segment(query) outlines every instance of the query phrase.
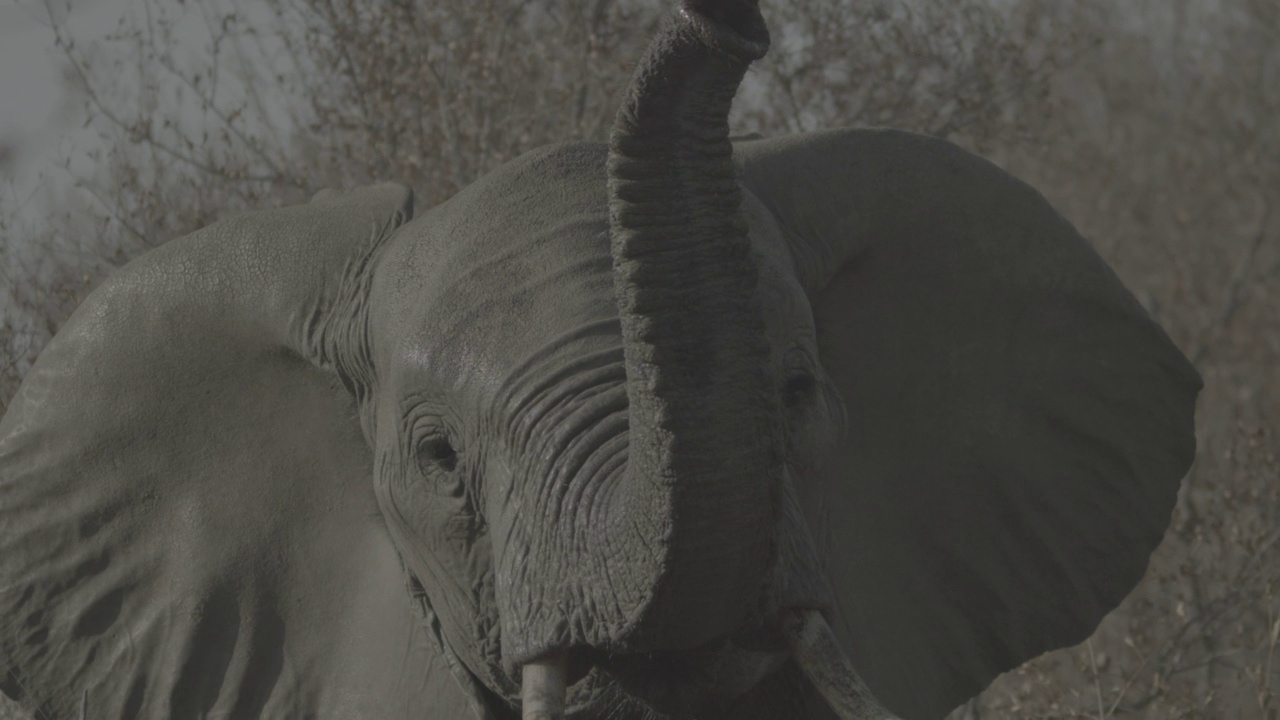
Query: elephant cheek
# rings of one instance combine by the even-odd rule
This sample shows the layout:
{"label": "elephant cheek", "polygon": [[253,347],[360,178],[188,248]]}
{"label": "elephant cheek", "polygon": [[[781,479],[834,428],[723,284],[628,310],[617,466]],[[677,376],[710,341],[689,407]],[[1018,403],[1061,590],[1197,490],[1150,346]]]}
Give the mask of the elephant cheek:
{"label": "elephant cheek", "polygon": [[449,653],[454,655],[470,673],[501,693],[514,697],[519,688],[501,669],[491,552],[488,533],[481,516],[475,512],[466,496],[442,496],[431,493],[422,483],[411,481],[386,484],[384,512],[390,534],[408,573],[406,591],[411,602],[420,603],[426,612],[424,621],[434,625],[427,630],[439,635]]}

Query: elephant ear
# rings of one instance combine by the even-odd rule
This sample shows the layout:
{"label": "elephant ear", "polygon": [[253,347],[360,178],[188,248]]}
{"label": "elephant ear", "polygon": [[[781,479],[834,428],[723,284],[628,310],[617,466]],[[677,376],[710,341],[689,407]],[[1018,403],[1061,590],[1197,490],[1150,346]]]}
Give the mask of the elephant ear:
{"label": "elephant ear", "polygon": [[411,195],[403,187],[383,186],[345,194],[325,192],[309,204],[236,217],[167,244],[128,265],[89,297],[42,353],[0,424],[0,678],[4,691],[40,718],[94,718],[411,717],[430,707],[452,717],[469,713],[471,700],[461,692],[429,627],[415,618],[400,561],[378,515],[373,493],[371,458],[354,402],[325,357],[324,345],[374,244],[411,215]]}
{"label": "elephant ear", "polygon": [[846,411],[847,428],[822,469],[799,490],[837,598],[836,628],[865,680],[886,706],[908,718],[937,718],[984,688],[994,677],[1047,650],[1082,642],[1139,581],[1166,527],[1195,448],[1192,412],[1201,381],[1195,370],[1093,249],[1036,191],[991,164],[942,141],[900,132],[846,130],[740,144],[735,151],[741,182],[772,211],[813,307],[821,362]]}

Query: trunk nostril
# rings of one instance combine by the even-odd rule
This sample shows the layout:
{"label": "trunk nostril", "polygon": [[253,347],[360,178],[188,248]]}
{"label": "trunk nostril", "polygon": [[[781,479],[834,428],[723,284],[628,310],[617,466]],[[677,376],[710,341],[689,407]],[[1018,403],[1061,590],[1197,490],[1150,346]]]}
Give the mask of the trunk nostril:
{"label": "trunk nostril", "polygon": [[769,32],[755,0],[685,0],[681,7],[682,12],[703,41],[712,47],[746,61],[761,59],[768,50],[770,42]]}

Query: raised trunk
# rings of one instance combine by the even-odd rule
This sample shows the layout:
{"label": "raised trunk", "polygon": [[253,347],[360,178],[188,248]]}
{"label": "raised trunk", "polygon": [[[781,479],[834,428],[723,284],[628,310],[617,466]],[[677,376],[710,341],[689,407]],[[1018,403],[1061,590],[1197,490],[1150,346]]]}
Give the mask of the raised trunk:
{"label": "raised trunk", "polygon": [[632,567],[614,577],[621,598],[638,598],[626,644],[640,648],[696,644],[734,629],[760,597],[771,557],[781,484],[777,393],[772,384],[755,268],[739,206],[741,199],[732,164],[727,117],[734,94],[750,62],[764,55],[769,37],[755,2],[748,0],[705,2],[686,0],[641,61],[611,135],[609,162],[610,218],[616,289],[624,341],[629,409],[629,460],[625,478],[607,507],[604,528],[621,537],[645,536],[651,567]]}
{"label": "raised trunk", "polygon": [[[755,267],[740,206],[726,117],[748,64],[765,53],[769,37],[754,1],[685,2],[646,51],[612,131],[608,161],[609,214],[615,291],[622,331],[623,369],[600,358],[581,358],[593,371],[577,379],[596,388],[589,392],[560,387],[569,396],[553,433],[565,443],[537,457],[528,479],[509,481],[541,494],[527,503],[511,503],[506,481],[489,485],[502,512],[494,514],[493,534],[499,544],[495,592],[502,624],[502,655],[508,671],[558,650],[596,649],[609,654],[686,649],[738,630],[763,598],[774,550],[783,486],[779,397],[773,381]],[[618,368],[625,385],[603,389]]]}

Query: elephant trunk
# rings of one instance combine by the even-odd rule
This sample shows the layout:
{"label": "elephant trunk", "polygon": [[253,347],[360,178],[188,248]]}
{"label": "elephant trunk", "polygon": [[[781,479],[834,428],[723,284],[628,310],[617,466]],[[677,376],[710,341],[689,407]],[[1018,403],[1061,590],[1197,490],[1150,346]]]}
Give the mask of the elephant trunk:
{"label": "elephant trunk", "polygon": [[608,506],[604,529],[616,537],[641,533],[651,552],[620,576],[625,597],[636,598],[626,645],[643,648],[693,645],[728,632],[741,623],[761,594],[771,559],[780,500],[782,467],[777,428],[779,398],[772,385],[757,280],[734,171],[727,118],[733,97],[750,62],[765,54],[769,37],[755,0],[686,0],[641,60],[613,129],[608,162],[609,211],[615,288],[623,335],[629,426],[627,475]]}

